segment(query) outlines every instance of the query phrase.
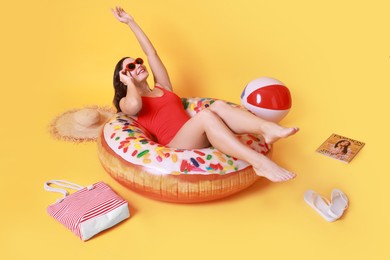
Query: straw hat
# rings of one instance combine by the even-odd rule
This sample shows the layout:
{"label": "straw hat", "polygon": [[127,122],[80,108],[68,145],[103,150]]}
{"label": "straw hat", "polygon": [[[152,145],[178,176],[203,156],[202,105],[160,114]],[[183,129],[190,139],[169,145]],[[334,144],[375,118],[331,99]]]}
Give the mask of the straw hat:
{"label": "straw hat", "polygon": [[65,112],[56,117],[49,126],[49,130],[53,137],[63,140],[68,141],[78,142],[89,141],[95,141],[97,138],[103,126],[116,112],[111,108],[101,107],[93,106],[95,107],[87,107],[79,109],[71,110]]}

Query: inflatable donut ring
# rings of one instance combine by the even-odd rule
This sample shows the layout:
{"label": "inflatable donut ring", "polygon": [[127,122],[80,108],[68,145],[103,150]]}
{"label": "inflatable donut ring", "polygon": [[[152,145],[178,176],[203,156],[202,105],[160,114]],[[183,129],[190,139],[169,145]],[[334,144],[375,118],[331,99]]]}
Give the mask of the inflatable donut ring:
{"label": "inflatable donut ring", "polygon": [[[250,186],[259,178],[254,172],[251,165],[243,161],[222,153],[213,147],[202,149],[187,150],[170,148],[156,143],[152,138],[150,133],[135,120],[119,112],[105,124],[97,140],[99,158],[106,171],[118,182],[134,191],[154,199],[171,202],[186,203],[204,202],[221,198],[234,194]],[[183,104],[188,114],[192,116],[213,103],[216,99],[204,98],[183,98]],[[269,148],[261,136],[247,135],[238,135],[239,140],[260,153],[270,156]],[[234,106],[238,105],[228,103]]]}

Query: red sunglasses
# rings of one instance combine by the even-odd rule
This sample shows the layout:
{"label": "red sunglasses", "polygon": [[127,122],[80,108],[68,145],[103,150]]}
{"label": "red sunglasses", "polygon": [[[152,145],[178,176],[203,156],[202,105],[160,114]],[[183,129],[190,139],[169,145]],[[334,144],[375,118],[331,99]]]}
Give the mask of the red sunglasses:
{"label": "red sunglasses", "polygon": [[128,63],[126,66],[126,70],[128,71],[132,71],[136,68],[136,64],[142,65],[144,63],[143,59],[139,58],[137,58],[133,61],[135,62]]}

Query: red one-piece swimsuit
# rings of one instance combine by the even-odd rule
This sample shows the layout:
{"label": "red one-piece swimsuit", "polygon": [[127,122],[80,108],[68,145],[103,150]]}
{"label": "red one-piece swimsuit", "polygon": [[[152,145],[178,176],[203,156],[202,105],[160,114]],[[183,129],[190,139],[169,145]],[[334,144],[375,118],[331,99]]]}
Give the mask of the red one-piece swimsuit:
{"label": "red one-piece swimsuit", "polygon": [[163,91],[163,95],[160,97],[142,97],[142,107],[138,114],[138,117],[137,121],[143,126],[156,138],[158,143],[164,145],[169,143],[180,129],[190,118],[184,109],[181,99],[174,93],[157,86],[155,86]]}

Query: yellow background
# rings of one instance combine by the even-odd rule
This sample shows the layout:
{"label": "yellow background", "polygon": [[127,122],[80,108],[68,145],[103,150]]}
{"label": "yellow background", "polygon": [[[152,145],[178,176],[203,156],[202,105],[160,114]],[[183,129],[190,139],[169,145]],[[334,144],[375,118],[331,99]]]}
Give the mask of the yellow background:
{"label": "yellow background", "polygon": [[[360,1],[260,0],[222,1],[196,0],[105,1],[101,0],[31,1],[3,2],[0,15],[1,37],[1,156],[0,173],[2,177],[0,192],[1,214],[0,259],[130,259],[390,259],[389,246],[390,223],[389,196],[390,169],[388,153],[390,65],[389,3],[385,0]],[[106,174],[99,162],[95,143],[76,144],[53,140],[47,132],[47,125],[57,115],[69,109],[92,105],[111,105],[113,67],[122,56],[143,56],[135,39],[126,26],[116,21],[109,10],[116,4],[121,5],[133,15],[152,40],[169,71],[176,91],[181,96],[217,97],[238,103],[241,92],[248,81],[263,76],[270,76],[285,82],[293,95],[293,108],[282,123],[289,126],[298,125],[302,130],[295,136],[275,144],[274,161],[297,173],[297,179],[286,183],[276,184],[261,180],[248,189],[230,198],[205,204],[187,205],[163,203],[145,198],[122,187]],[[83,242],[46,214],[46,207],[57,199],[57,195],[43,190],[43,182],[50,179],[64,179],[85,185],[104,180],[129,202],[132,215],[130,219],[87,242]],[[326,222],[303,201],[303,194],[309,188],[329,197],[332,189],[337,187],[346,192],[350,200],[350,206],[343,218],[333,223]],[[349,165],[313,152],[332,132],[365,142],[366,146]]]}

